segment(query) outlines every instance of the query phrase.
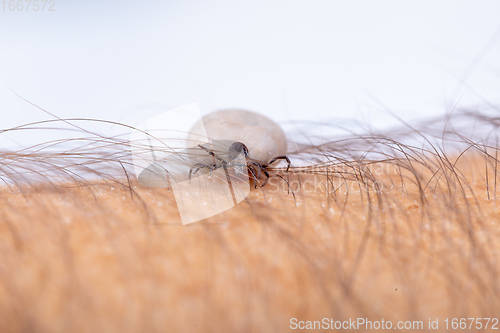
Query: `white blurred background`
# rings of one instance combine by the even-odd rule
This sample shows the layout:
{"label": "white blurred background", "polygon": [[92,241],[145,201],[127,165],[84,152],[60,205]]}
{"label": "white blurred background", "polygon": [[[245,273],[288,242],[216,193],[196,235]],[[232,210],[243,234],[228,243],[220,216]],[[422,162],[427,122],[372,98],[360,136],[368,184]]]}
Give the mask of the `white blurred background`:
{"label": "white blurred background", "polygon": [[[450,112],[456,106],[463,108],[495,108],[500,102],[500,0],[460,1],[455,0],[425,1],[317,1],[179,1],[78,1],[54,0],[53,10],[9,10],[9,1],[5,0],[0,9],[0,129],[51,118],[15,95],[10,88],[27,100],[61,117],[80,117],[112,120],[134,125],[168,108],[198,102],[203,113],[226,107],[240,107],[264,113],[278,121],[301,120],[323,121],[332,118],[352,118],[367,122],[374,127],[382,127],[395,122],[391,112],[407,120]],[[41,139],[27,135],[27,140]]]}

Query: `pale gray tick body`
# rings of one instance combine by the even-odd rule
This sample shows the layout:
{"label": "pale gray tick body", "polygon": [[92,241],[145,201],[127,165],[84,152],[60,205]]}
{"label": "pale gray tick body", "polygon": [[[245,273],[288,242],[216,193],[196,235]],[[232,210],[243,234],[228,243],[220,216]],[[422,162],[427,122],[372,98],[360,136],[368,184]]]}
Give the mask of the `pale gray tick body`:
{"label": "pale gray tick body", "polygon": [[[213,163],[200,162],[196,163],[194,170],[190,175],[196,173],[200,168],[213,169],[218,168],[225,164],[230,164],[233,157],[242,154],[247,161],[247,166],[256,187],[258,182],[263,186],[267,183],[269,176],[266,168],[277,160],[283,159],[288,162],[288,169],[290,165],[290,161],[286,155],[287,149],[286,135],[277,123],[262,115],[251,111],[235,109],[228,109],[213,112],[205,116],[193,126],[188,135],[187,145],[191,147],[202,138],[206,136],[212,143],[213,149],[207,144],[197,145],[215,159]],[[267,177],[263,183],[259,181],[261,172]]]}

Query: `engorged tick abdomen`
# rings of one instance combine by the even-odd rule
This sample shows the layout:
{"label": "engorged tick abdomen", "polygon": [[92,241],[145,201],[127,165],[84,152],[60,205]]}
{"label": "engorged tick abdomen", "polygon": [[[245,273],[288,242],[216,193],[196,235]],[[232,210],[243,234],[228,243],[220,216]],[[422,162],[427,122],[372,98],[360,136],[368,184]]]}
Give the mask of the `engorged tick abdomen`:
{"label": "engorged tick abdomen", "polygon": [[268,162],[273,158],[277,156],[286,155],[287,151],[287,144],[286,135],[277,123],[267,117],[257,113],[249,111],[237,109],[228,109],[213,112],[205,116],[193,126],[188,136],[188,142],[192,143],[197,141],[203,133],[202,127],[204,125],[207,137],[211,140],[229,140],[245,144],[248,149],[250,158],[260,163],[264,164]]}

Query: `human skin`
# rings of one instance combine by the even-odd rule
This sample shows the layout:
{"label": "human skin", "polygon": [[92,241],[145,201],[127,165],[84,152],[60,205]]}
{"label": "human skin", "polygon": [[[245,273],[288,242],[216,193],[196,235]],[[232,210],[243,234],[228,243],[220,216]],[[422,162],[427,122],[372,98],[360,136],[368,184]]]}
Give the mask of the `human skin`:
{"label": "human skin", "polygon": [[467,152],[460,156],[427,156],[426,163],[419,164],[402,158],[391,162],[343,164],[329,167],[329,174],[282,173],[283,179],[274,176],[265,187],[252,190],[247,199],[225,213],[182,227],[172,191],[165,188],[148,188],[122,177],[113,181],[37,183],[30,186],[4,187],[0,191],[0,331],[5,332],[289,332],[292,318],[303,321],[328,319],[343,320],[362,318],[391,321],[422,320],[426,332],[429,319],[439,318],[441,326],[446,318],[497,317],[500,304],[498,278],[499,238],[496,178],[496,160],[485,154]]}

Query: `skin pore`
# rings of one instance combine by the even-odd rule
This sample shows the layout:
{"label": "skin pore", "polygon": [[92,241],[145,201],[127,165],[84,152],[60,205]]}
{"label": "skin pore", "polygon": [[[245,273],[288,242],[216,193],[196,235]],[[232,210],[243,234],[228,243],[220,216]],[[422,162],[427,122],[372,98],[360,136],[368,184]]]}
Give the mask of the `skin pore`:
{"label": "skin pore", "polygon": [[[264,187],[253,189],[245,200],[230,210],[197,223],[182,226],[173,193],[167,188],[149,188],[138,183],[132,173],[126,145],[118,139],[106,138],[106,145],[76,149],[69,153],[37,151],[0,152],[0,176],[4,184],[0,190],[0,331],[73,332],[274,332],[291,331],[291,318],[301,321],[344,320],[363,318],[374,321],[422,321],[427,332],[429,317],[443,325],[445,318],[496,317],[500,306],[499,273],[499,210],[497,206],[498,145],[495,137],[499,124],[497,118],[481,114],[462,113],[385,133],[349,133],[319,144],[294,142],[288,154],[293,162],[289,172],[282,166],[269,167],[270,180]],[[461,129],[461,120],[482,125],[478,135]],[[84,141],[101,144],[102,138]]]}

